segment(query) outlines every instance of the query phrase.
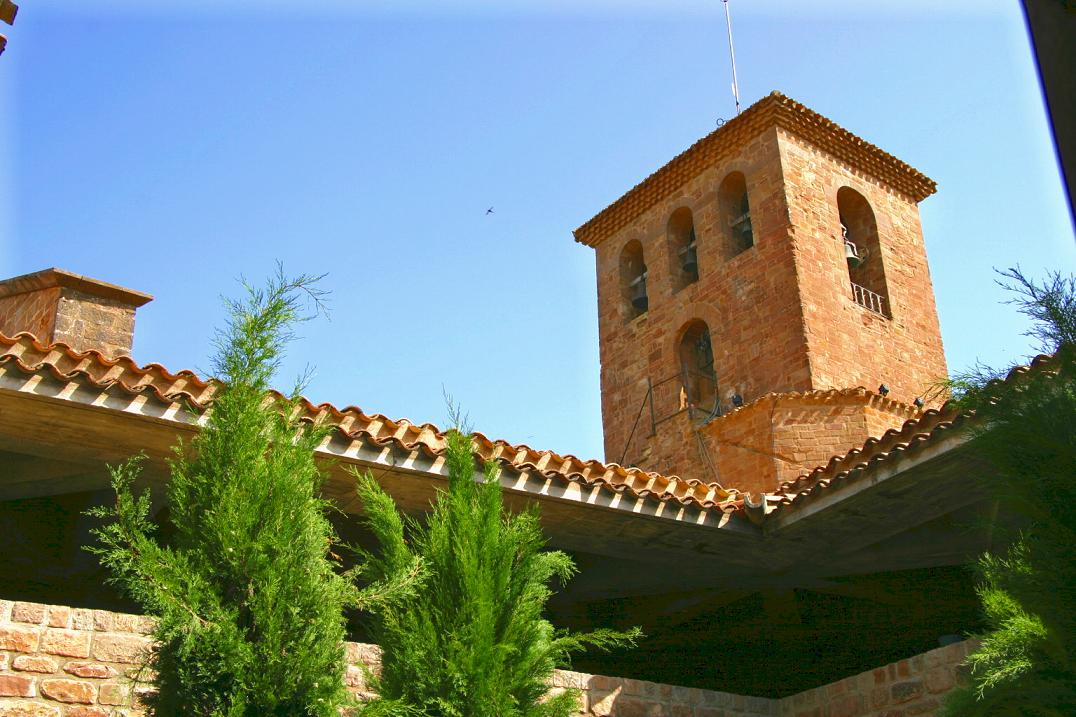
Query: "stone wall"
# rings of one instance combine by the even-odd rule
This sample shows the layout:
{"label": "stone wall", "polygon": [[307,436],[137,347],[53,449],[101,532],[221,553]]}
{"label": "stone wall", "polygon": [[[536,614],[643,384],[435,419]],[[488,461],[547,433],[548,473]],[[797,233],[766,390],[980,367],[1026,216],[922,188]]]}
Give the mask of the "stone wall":
{"label": "stone wall", "polygon": [[966,640],[930,651],[780,700],[779,717],[908,717],[936,714],[944,696],[965,678],[965,669],[962,664],[967,656],[978,644],[973,640]]}
{"label": "stone wall", "polygon": [[136,309],[152,299],[149,295],[54,268],[16,277],[0,280],[0,333],[10,336],[27,331],[44,343],[61,342],[79,351],[96,350],[110,357],[127,356],[131,354]]}
{"label": "stone wall", "polygon": [[125,302],[110,298],[94,296],[74,289],[64,288],[58,305],[53,340],[65,343],[77,350],[97,350],[110,357],[125,356],[131,353],[135,322],[135,309]]}
{"label": "stone wall", "polygon": [[[150,648],[152,622],[145,617],[104,611],[0,600],[0,717],[141,717],[137,699],[151,688],[138,682],[142,663]],[[970,644],[966,642],[942,648],[783,699],[770,699],[567,671],[556,671],[550,688],[554,690],[578,689],[580,697],[579,717],[908,717],[933,714],[945,692],[953,687]],[[380,654],[377,646],[348,643],[348,687],[361,696],[364,686],[361,663],[376,669]]]}

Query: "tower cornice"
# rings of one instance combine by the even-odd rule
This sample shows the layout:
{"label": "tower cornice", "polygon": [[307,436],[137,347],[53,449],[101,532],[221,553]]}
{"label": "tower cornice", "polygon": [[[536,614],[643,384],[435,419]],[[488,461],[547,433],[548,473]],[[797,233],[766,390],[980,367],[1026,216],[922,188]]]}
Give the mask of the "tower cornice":
{"label": "tower cornice", "polygon": [[935,182],[911,166],[850,132],[827,118],[779,92],[774,91],[679,154],[573,232],[576,241],[593,247],[629,224],[655,204],[670,197],[686,183],[768,128],[779,127],[805,140],[918,202],[936,192]]}

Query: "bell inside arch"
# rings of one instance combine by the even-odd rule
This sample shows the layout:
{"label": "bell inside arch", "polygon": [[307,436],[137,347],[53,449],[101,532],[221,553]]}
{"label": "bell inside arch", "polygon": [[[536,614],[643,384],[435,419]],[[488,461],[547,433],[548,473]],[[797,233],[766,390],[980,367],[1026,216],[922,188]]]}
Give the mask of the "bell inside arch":
{"label": "bell inside arch", "polygon": [[847,240],[844,241],[845,251],[845,257],[849,267],[854,269],[859,267],[863,262],[864,257],[860,255],[855,244]]}
{"label": "bell inside arch", "polygon": [[644,264],[643,269],[639,276],[631,282],[630,289],[631,302],[633,307],[640,312],[648,310],[648,300],[646,284],[647,272]]}
{"label": "bell inside arch", "polygon": [[694,240],[680,250],[681,269],[688,275],[697,276],[698,272],[697,250]]}

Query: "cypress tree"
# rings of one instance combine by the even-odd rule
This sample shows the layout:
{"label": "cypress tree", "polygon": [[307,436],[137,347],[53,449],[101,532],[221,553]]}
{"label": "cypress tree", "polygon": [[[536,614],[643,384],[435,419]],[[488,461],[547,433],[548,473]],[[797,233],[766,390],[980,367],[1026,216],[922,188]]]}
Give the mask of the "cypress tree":
{"label": "cypress tree", "polygon": [[1022,518],[1023,527],[1009,538],[1008,548],[984,555],[976,565],[981,580],[978,590],[988,628],[980,637],[982,646],[969,656],[970,684],[949,694],[942,713],[948,717],[975,717],[989,715],[1027,715],[1058,717],[1072,714],[1076,706],[1076,279],[1055,273],[1040,285],[1028,279],[1016,268],[1003,273],[1016,295],[1014,302],[1033,322],[1028,334],[1038,340],[1040,350],[1055,355],[1045,367],[1001,380],[1005,373],[980,367],[952,382],[958,405],[976,412],[977,420],[971,434],[978,453],[986,457],[991,468],[983,477],[997,501]]}
{"label": "cypress tree", "polygon": [[108,522],[95,533],[100,543],[91,549],[112,573],[112,579],[157,619],[154,636],[160,643],[150,664],[156,674],[157,697],[151,699],[151,713],[160,717],[176,715],[246,717],[273,715],[338,717],[340,706],[350,703],[343,682],[344,665],[345,607],[363,601],[348,576],[337,573],[327,554],[336,537],[325,513],[329,506],[319,493],[324,477],[313,456],[328,428],[300,420],[298,389],[287,399],[269,390],[295,322],[303,318],[304,297],[321,304],[312,277],[286,278],[280,272],[262,291],[249,288],[245,302],[228,302],[228,329],[218,333],[214,368],[218,388],[203,429],[188,444],[175,447],[167,493],[173,537],[165,545],[150,518],[150,496],[132,489],[142,461],[137,457],[111,470],[117,503],[94,513]]}
{"label": "cypress tree", "polygon": [[562,552],[542,550],[545,543],[536,506],[513,515],[504,509],[496,465],[486,464],[483,480],[476,480],[476,462],[470,437],[457,430],[447,432],[445,458],[449,476],[448,491],[440,491],[424,524],[401,517],[390,498],[369,475],[359,478],[358,492],[364,506],[365,522],[381,544],[378,555],[367,554],[365,563],[373,577],[384,579],[420,561],[427,573],[412,599],[387,603],[372,619],[374,640],[383,648],[381,672],[373,685],[381,697],[367,707],[367,715],[425,715],[429,717],[565,717],[574,711],[578,699],[571,691],[549,697],[549,680],[556,666],[587,645],[603,648],[635,641],[639,630],[622,633],[606,629],[579,635],[556,630],[542,615],[554,579],[566,581],[576,572],[571,558]]}

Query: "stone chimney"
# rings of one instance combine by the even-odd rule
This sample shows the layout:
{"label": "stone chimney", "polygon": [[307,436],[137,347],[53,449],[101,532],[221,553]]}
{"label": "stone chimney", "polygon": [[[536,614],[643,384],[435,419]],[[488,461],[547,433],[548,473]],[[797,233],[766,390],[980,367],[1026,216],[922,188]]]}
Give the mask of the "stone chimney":
{"label": "stone chimney", "polygon": [[21,332],[28,332],[44,343],[62,342],[79,351],[96,350],[109,357],[126,356],[131,353],[136,309],[153,299],[150,295],[55,268],[40,271],[0,281],[0,333],[10,337]]}

